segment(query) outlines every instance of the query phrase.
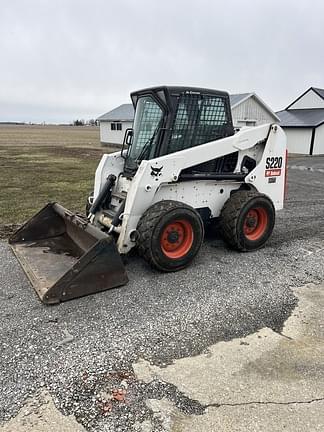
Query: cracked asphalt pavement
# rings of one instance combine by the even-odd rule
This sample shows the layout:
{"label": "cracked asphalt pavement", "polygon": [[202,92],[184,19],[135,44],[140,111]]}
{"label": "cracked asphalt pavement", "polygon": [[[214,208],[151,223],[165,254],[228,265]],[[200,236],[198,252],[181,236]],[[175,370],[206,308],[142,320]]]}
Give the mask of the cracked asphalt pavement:
{"label": "cracked asphalt pavement", "polygon": [[191,400],[198,400],[205,409],[202,415],[187,415],[167,399],[158,400],[150,399],[147,403],[164,424],[166,430],[186,432],[206,431],[229,432],[271,432],[284,430],[288,432],[303,431],[307,432],[322,431],[324,427],[324,371],[323,367],[324,349],[324,283],[320,284],[308,284],[293,290],[298,299],[298,304],[285,323],[281,335],[269,328],[264,328],[251,335],[226,342],[220,342],[209,347],[208,353],[176,360],[165,368],[159,368],[142,359],[133,366],[137,377],[147,383],[158,380],[174,385],[179,391],[184,392]]}
{"label": "cracked asphalt pavement", "polygon": [[[310,283],[319,283],[324,280],[324,194],[324,157],[290,159],[289,164],[289,192],[285,210],[278,212],[275,230],[272,237],[264,249],[248,254],[230,251],[218,237],[209,236],[193,266],[175,274],[162,274],[152,271],[137,256],[128,259],[127,270],[130,281],[126,286],[51,307],[41,304],[5,241],[0,243],[0,371],[0,421],[4,424],[19,412],[27,400],[45,392],[50,396],[60,413],[73,416],[82,430],[97,431],[127,431],[144,430],[157,431],[169,430],[149,400],[161,400],[173,404],[182,415],[199,417],[206,411],[205,403],[182,388],[178,383],[156,377],[146,380],[134,372],[134,364],[144,361],[156,368],[168,370],[177,360],[207,354],[211,346],[256,334],[266,327],[281,338],[285,323],[297,306],[298,300],[293,288]],[[125,388],[126,401],[115,400],[112,395],[115,388]]]}

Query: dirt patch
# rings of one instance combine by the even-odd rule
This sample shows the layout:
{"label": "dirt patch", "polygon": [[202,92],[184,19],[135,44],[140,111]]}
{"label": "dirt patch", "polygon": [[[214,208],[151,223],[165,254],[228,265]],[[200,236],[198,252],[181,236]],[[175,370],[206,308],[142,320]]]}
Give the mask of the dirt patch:
{"label": "dirt patch", "polygon": [[7,224],[3,225],[0,225],[0,239],[8,239],[20,226],[20,224]]}

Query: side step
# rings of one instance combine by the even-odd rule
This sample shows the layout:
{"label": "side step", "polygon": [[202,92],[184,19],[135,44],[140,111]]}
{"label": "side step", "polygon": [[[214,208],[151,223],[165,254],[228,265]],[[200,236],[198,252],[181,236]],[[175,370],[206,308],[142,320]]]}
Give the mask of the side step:
{"label": "side step", "polygon": [[113,238],[75,214],[56,203],[49,203],[10,237],[9,242],[17,258],[42,302],[49,304],[53,304],[127,284],[128,278]]}

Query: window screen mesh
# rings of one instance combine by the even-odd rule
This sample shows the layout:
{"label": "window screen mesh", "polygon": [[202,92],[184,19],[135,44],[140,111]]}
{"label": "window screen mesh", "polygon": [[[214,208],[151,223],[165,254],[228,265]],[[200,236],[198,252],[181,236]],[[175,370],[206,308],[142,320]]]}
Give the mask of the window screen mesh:
{"label": "window screen mesh", "polygon": [[225,135],[225,127],[228,121],[224,99],[216,96],[184,94],[179,97],[177,112],[172,130],[172,134],[170,140],[167,153],[170,153],[188,148],[220,138]]}
{"label": "window screen mesh", "polygon": [[138,155],[145,145],[154,135],[162,117],[162,111],[158,104],[150,97],[144,97],[139,99],[137,110],[137,118],[135,118],[134,129],[134,139],[132,147],[130,151],[138,156]]}

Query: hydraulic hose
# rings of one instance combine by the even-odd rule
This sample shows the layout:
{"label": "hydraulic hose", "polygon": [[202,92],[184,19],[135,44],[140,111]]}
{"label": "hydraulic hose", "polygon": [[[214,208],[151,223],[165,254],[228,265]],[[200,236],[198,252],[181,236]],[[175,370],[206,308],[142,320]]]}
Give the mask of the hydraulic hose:
{"label": "hydraulic hose", "polygon": [[116,176],[112,174],[109,174],[107,178],[106,182],[96,199],[92,205],[89,211],[88,219],[92,219],[103,203],[107,198],[110,193],[111,189],[111,188],[114,184],[116,180]]}

